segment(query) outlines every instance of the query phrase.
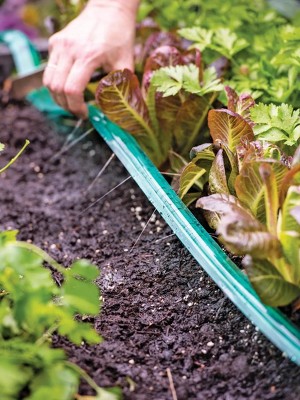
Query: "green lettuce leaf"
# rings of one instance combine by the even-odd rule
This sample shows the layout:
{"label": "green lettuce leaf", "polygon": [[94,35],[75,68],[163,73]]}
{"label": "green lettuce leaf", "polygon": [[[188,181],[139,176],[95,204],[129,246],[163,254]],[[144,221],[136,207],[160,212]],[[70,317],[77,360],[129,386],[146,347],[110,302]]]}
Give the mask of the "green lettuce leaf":
{"label": "green lettuce leaf", "polygon": [[210,110],[208,116],[208,124],[210,131],[210,133],[215,143],[223,143],[227,145],[230,151],[235,152],[237,147],[240,143],[242,138],[250,141],[254,139],[253,131],[250,125],[239,115],[229,110],[223,109],[219,109],[217,110]]}
{"label": "green lettuce leaf", "polygon": [[[265,186],[259,170],[262,163],[262,161],[250,161],[248,162],[244,162],[239,174],[236,179],[235,186],[236,194],[240,201],[248,207],[251,211],[262,223],[266,223],[266,215],[265,192]],[[264,160],[265,164],[269,164],[275,176],[277,186],[276,190],[278,194],[285,175],[288,171],[287,167],[281,163],[270,160]]]}
{"label": "green lettuce leaf", "polygon": [[196,206],[212,212],[218,213],[221,217],[217,230],[217,234],[220,235],[221,241],[225,244],[227,249],[233,253],[239,255],[250,254],[257,258],[267,258],[269,254],[280,254],[280,243],[276,236],[272,235],[263,224],[260,223],[234,196],[222,194],[217,194],[202,198],[197,201]]}
{"label": "green lettuce leaf", "polygon": [[148,108],[143,98],[139,83],[137,77],[130,70],[126,69],[112,72],[102,79],[99,84],[96,94],[96,100],[102,111],[106,114],[108,118],[133,135],[138,141],[143,149],[158,166],[166,159],[167,154],[162,154],[157,138],[157,134],[152,127],[150,121]]}
{"label": "green lettuce leaf", "polygon": [[214,93],[211,93],[205,96],[189,95],[178,110],[174,123],[174,133],[178,152],[184,155],[187,155],[192,147],[195,143],[201,129],[205,123],[207,118],[207,114],[212,104],[216,97]]}
{"label": "green lettuce leaf", "polygon": [[184,198],[193,185],[197,185],[199,189],[199,195],[208,179],[208,175],[213,161],[215,157],[210,145],[209,147],[203,147],[201,151],[193,158],[191,162],[186,165],[183,169],[180,175],[179,186],[179,197]]}
{"label": "green lettuce leaf", "polygon": [[251,283],[257,293],[264,303],[270,306],[275,307],[288,305],[300,295],[300,287],[293,284],[285,280],[275,267],[267,260],[255,260],[250,257],[245,257],[243,261],[243,266],[245,267]]}
{"label": "green lettuce leaf", "polygon": [[229,194],[229,189],[228,189],[226,173],[224,162],[223,153],[223,149],[220,149],[217,153],[212,163],[212,164],[209,175],[209,189],[211,193],[225,193]]}
{"label": "green lettuce leaf", "polygon": [[281,216],[279,226],[279,236],[282,246],[284,254],[289,263],[292,267],[291,274],[291,281],[299,285],[300,285],[300,220],[299,212],[300,208],[300,186],[291,186],[289,189],[281,210]]}

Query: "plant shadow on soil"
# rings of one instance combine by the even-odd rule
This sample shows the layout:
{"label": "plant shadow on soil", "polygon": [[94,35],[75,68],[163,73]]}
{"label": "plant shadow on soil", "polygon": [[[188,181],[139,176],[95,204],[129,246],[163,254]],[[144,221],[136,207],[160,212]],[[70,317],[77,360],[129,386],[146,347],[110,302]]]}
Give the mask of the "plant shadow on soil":
{"label": "plant shadow on soil", "polygon": [[[173,378],[178,400],[203,400],[284,399],[295,400],[300,398],[300,369],[281,354],[237,309],[202,270],[174,236],[162,239],[172,233],[159,215],[155,214],[139,241],[132,249],[134,243],[153,211],[153,207],[131,179],[85,213],[79,213],[90,204],[129,175],[115,158],[103,176],[87,194],[86,190],[110,155],[110,151],[97,135],[91,136],[58,159],[50,161],[51,157],[61,148],[63,140],[38,111],[25,104],[11,104],[0,109],[0,140],[8,146],[1,159],[1,165],[20,148],[26,137],[32,142],[24,154],[1,178],[1,200],[0,207],[1,229],[20,229],[20,239],[30,240],[44,249],[60,262],[67,265],[77,258],[86,258],[98,265],[101,271],[100,285],[104,301],[101,314],[92,321],[105,340],[101,345],[76,347],[63,338],[54,336],[53,344],[66,350],[70,360],[81,366],[102,386],[118,385],[122,388],[125,400],[172,400],[167,373],[169,367]],[[81,393],[91,393],[87,385],[81,384]]]}

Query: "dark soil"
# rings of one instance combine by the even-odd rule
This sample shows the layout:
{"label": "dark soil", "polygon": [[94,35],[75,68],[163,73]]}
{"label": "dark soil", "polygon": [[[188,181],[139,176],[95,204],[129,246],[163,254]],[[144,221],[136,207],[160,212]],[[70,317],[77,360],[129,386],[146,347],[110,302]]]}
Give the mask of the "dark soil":
{"label": "dark soil", "polygon": [[[1,229],[14,228],[20,229],[20,238],[32,241],[47,251],[60,262],[67,265],[77,258],[85,257],[97,264],[101,271],[100,285],[104,301],[102,312],[95,320],[95,326],[105,340],[101,345],[76,347],[63,338],[54,337],[54,345],[64,348],[72,361],[77,363],[91,375],[99,385],[108,386],[119,385],[123,390],[125,400],[172,400],[167,371],[168,367],[173,378],[178,400],[225,400],[300,399],[300,369],[286,358],[246,319],[207,276],[174,236],[164,238],[172,233],[158,215],[153,217],[138,243],[132,248],[142,228],[153,212],[153,207],[131,179],[86,212],[80,214],[90,203],[127,177],[127,173],[117,160],[113,161],[103,176],[87,194],[86,189],[110,155],[110,151],[95,135],[56,160],[50,159],[61,147],[63,141],[38,112],[28,106],[10,105],[0,111],[0,140],[8,146],[1,160],[1,165],[20,148],[26,137],[32,141],[22,158],[0,178],[1,201],[0,206]],[[83,384],[80,392],[88,394],[90,389]]]}

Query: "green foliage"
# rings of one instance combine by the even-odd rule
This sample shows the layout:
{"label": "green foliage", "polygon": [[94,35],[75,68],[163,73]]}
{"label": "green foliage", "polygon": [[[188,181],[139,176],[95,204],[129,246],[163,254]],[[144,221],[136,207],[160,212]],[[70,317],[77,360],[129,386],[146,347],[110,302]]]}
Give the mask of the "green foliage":
{"label": "green foliage", "polygon": [[[201,51],[205,63],[209,64],[221,55],[231,60],[231,68],[226,75],[226,83],[240,92],[248,92],[265,103],[271,102],[278,104],[289,101],[294,107],[300,107],[300,93],[297,82],[300,65],[299,29],[297,19],[294,26],[269,6],[267,1],[263,0],[250,1],[246,0],[230,0],[226,1],[218,0],[211,2],[204,0],[185,1],[179,0],[170,2],[154,0],[144,0],[142,8],[152,15],[164,28],[180,28],[179,33],[185,38],[191,41],[191,48],[196,48]],[[285,15],[295,16],[296,3],[292,1],[285,2],[276,8],[284,8]]]}
{"label": "green foliage", "polygon": [[[0,375],[1,397],[6,400],[12,400],[19,397],[21,393],[26,387],[30,394],[25,399],[38,400],[42,398],[49,398],[49,392],[53,399],[71,400],[77,392],[80,378],[85,373],[68,362],[63,351],[51,348],[51,334],[55,331],[68,337],[73,343],[80,345],[83,341],[92,344],[100,343],[101,338],[90,325],[82,321],[82,317],[86,315],[96,315],[100,312],[99,290],[93,282],[98,277],[98,269],[85,260],[77,261],[67,269],[63,268],[40,249],[31,244],[24,242],[20,242],[16,239],[17,231],[5,231],[0,234],[0,286],[1,290],[0,305],[0,336],[2,340],[0,346]],[[49,269],[45,268],[44,260],[63,275],[63,283],[59,287],[54,283]],[[99,393],[104,390],[97,387]],[[114,399],[120,398],[115,395]]]}
{"label": "green foliage", "polygon": [[218,92],[222,90],[223,86],[220,79],[217,76],[215,68],[212,67],[205,70],[203,74],[203,79],[199,82],[199,74],[200,72],[199,67],[193,64],[187,65],[180,65],[162,68],[159,69],[154,75],[152,79],[152,83],[157,89],[157,91],[162,92],[164,97],[173,96],[183,89],[190,93],[199,95],[200,96],[213,92]]}
{"label": "green foliage", "polygon": [[[141,3],[139,18],[143,19],[149,14],[155,18],[162,27],[166,29],[175,28],[179,26],[185,26],[189,27],[195,25],[206,27],[208,25],[218,27],[226,25],[234,30],[244,25],[246,30],[252,21],[252,18],[261,15],[260,20],[268,22],[274,13],[270,9],[266,0],[255,0],[250,2],[247,0],[228,0],[225,2],[221,0],[215,0],[211,3],[204,0],[143,0]],[[279,8],[284,8],[284,12],[290,15],[295,15],[295,0],[285,0],[284,5],[279,4]],[[283,3],[276,0],[271,0],[271,3]]]}
{"label": "green foliage", "polygon": [[250,45],[245,38],[239,38],[237,34],[227,28],[212,29],[210,30],[197,27],[192,28],[186,28],[179,30],[179,34],[183,37],[196,43],[191,48],[196,48],[203,52],[207,49],[209,49],[217,53],[230,59],[235,55]]}
{"label": "green foliage", "polygon": [[87,0],[55,0],[56,10],[55,8],[55,13],[56,21],[60,28],[62,28],[76,17],[77,17],[87,3]]}
{"label": "green foliage", "polygon": [[253,130],[258,139],[285,145],[285,149],[290,153],[294,152],[299,142],[300,136],[300,123],[299,110],[294,111],[292,106],[287,104],[282,104],[276,107],[273,103],[268,105],[260,103],[251,109],[251,119],[255,124]]}

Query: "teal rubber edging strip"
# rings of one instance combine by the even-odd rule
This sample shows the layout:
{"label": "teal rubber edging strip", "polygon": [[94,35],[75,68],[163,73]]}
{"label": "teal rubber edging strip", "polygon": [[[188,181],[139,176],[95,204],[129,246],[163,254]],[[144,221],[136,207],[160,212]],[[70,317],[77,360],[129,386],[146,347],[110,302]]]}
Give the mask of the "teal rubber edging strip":
{"label": "teal rubber edging strip", "polygon": [[[141,149],[135,139],[119,127],[108,120],[101,111],[89,105],[89,117],[92,124],[126,168],[141,189],[174,232],[201,266],[220,288],[253,324],[296,364],[300,365],[300,330],[284,315],[277,309],[266,306],[261,302],[244,273],[231,261],[182,202],[158,170]],[[32,92],[28,98],[40,111],[54,115],[53,110],[57,110],[58,117],[63,113],[67,114],[60,107],[56,106],[49,93],[44,89]],[[28,44],[27,51],[31,53],[33,49]]]}
{"label": "teal rubber edging strip", "polygon": [[244,273],[230,260],[219,246],[210,236],[177,195],[158,170],[141,149],[133,137],[111,122],[96,108],[90,105],[89,111],[90,120],[95,128],[119,159],[142,190],[173,231],[201,266],[220,288],[254,325],[294,362],[300,365],[300,330],[294,325],[277,309],[266,306],[261,302]]}
{"label": "teal rubber edging strip", "polygon": [[15,30],[8,30],[0,32],[0,42],[1,42],[8,46],[13,57],[14,62],[16,69],[20,75],[24,75],[33,72],[37,66],[41,65],[41,60],[39,54],[33,45],[29,40],[26,35],[19,31]]}
{"label": "teal rubber edging strip", "polygon": [[[15,66],[19,76],[25,75],[34,72],[41,63],[40,55],[32,43],[25,34],[16,30],[8,30],[0,32],[0,42],[6,45],[9,49],[14,61]],[[60,107],[54,102],[47,88],[44,87],[33,91],[26,96],[26,99],[42,112],[47,113],[49,119],[50,118],[71,117],[71,114]]]}

